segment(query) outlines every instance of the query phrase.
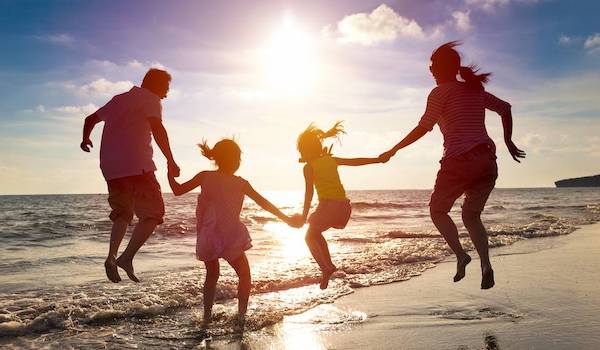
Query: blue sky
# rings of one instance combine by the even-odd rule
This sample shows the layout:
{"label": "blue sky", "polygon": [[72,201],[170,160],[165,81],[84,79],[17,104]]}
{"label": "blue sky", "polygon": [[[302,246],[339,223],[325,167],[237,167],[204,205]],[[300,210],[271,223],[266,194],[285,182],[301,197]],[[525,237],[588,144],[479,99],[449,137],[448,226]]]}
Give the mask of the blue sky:
{"label": "blue sky", "polygon": [[[503,147],[499,118],[488,113],[488,131],[498,145],[500,175],[498,187],[552,186],[555,179],[600,173],[600,107],[596,99],[600,92],[600,28],[596,16],[600,9],[598,1],[488,0],[415,1],[220,1],[125,1],[1,1],[0,6],[0,120],[3,126],[0,130],[0,194],[27,193],[83,193],[107,191],[98,166],[98,149],[87,155],[78,149],[83,118],[117,94],[138,83],[149,66],[164,67],[173,74],[172,92],[163,103],[164,121],[172,139],[173,151],[185,178],[212,165],[199,154],[194,144],[206,137],[212,143],[225,136],[236,136],[244,152],[240,173],[261,190],[301,189],[303,184],[294,144],[297,134],[312,120],[325,127],[342,118],[349,133],[333,149],[340,156],[369,156],[378,154],[395,143],[416,124],[423,110],[427,94],[434,85],[428,70],[430,51],[446,41],[461,39],[465,44],[460,47],[465,63],[476,63],[485,71],[494,72],[488,90],[513,104],[516,142],[529,153],[523,164],[514,164]],[[342,180],[349,189],[431,188],[441,154],[441,135],[436,130],[385,165],[342,170]],[[164,189],[164,158],[157,152],[155,158]],[[92,136],[99,147],[100,127]]]}

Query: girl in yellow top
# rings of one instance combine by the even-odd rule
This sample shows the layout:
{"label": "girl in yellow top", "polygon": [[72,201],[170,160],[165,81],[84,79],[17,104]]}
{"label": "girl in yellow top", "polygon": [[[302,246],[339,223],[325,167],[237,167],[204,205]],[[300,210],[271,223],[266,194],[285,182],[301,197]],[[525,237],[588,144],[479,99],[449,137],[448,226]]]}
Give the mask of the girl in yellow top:
{"label": "girl in yellow top", "polygon": [[333,127],[326,132],[319,129],[311,123],[306,130],[299,135],[297,142],[297,148],[301,156],[300,161],[306,163],[303,170],[305,179],[305,196],[302,220],[306,222],[311,204],[315,186],[318,194],[319,204],[308,220],[309,224],[305,239],[310,252],[322,271],[322,276],[320,284],[321,289],[327,288],[330,276],[337,270],[331,259],[327,243],[321,233],[330,228],[344,229],[351,215],[351,206],[339,177],[337,168],[339,165],[358,166],[384,162],[382,158],[340,158],[331,156],[331,147],[328,149],[323,147],[323,140],[330,137],[337,137],[340,133],[344,133],[342,124],[338,121]]}

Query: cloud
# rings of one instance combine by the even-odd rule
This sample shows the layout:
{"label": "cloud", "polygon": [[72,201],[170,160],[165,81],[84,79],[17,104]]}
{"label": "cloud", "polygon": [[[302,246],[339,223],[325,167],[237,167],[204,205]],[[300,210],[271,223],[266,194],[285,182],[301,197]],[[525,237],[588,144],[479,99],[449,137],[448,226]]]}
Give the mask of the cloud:
{"label": "cloud", "polygon": [[469,12],[468,10],[463,12],[459,11],[455,11],[451,14],[454,19],[454,23],[456,27],[459,31],[461,31],[465,32],[471,29],[470,16],[470,10]]}
{"label": "cloud", "polygon": [[79,106],[64,106],[55,108],[54,110],[61,113],[72,114],[84,114],[88,115],[96,111],[99,107],[92,103],[88,103],[90,104]]}
{"label": "cloud", "polygon": [[[426,35],[421,27],[415,20],[406,18],[401,16],[386,4],[382,4],[370,13],[358,13],[347,16],[337,23],[337,27],[335,32],[340,42],[351,43],[357,43],[365,45],[371,45],[382,42],[390,42],[400,37],[423,39]],[[325,27],[325,32],[331,31],[329,27]]]}
{"label": "cloud", "polygon": [[65,46],[70,47],[75,41],[75,40],[71,35],[64,33],[60,33],[62,34],[42,35],[34,36],[36,39],[45,42],[57,45]]}
{"label": "cloud", "polygon": [[125,92],[135,85],[130,81],[120,81],[112,82],[104,78],[99,78],[87,84],[77,85],[71,82],[62,83],[61,85],[66,89],[80,95],[89,96],[109,96],[114,95]]}
{"label": "cloud", "polygon": [[588,50],[590,51],[588,52],[600,52],[600,33],[593,33],[595,34],[591,35],[585,40],[584,44],[584,48]]}
{"label": "cloud", "polygon": [[37,105],[36,107],[24,109],[23,112],[28,113],[37,112],[41,113],[45,113],[46,111],[46,107],[43,105]]}
{"label": "cloud", "polygon": [[573,38],[565,35],[561,35],[558,40],[559,44],[566,46],[572,44],[574,40]]}
{"label": "cloud", "polygon": [[473,5],[477,6],[481,8],[485,11],[490,12],[501,6],[507,6],[508,4],[517,2],[522,3],[535,3],[539,0],[465,0],[466,5]]}
{"label": "cloud", "polygon": [[143,63],[135,59],[130,61],[127,64],[128,67],[136,69],[145,69],[156,68],[166,70],[165,66],[159,62],[149,62],[147,61],[143,62]]}

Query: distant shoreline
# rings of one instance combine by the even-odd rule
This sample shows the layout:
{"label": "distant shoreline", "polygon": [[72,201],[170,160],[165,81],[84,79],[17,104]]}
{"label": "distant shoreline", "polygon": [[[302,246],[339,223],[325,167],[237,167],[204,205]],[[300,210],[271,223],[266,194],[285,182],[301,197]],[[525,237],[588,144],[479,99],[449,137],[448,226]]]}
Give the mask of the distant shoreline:
{"label": "distant shoreline", "polygon": [[589,176],[573,178],[565,179],[556,181],[554,185],[558,188],[571,187],[580,187],[584,188],[595,187],[600,187],[600,175],[592,175],[594,176]]}

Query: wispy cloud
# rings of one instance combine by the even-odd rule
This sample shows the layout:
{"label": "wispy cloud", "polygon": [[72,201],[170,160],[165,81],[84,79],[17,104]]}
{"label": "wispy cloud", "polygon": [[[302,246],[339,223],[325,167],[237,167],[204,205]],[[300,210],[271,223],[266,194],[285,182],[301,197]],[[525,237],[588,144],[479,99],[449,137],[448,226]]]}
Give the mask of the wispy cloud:
{"label": "wispy cloud", "polygon": [[75,41],[74,37],[69,34],[65,33],[60,33],[60,34],[38,35],[34,36],[34,38],[43,42],[45,42],[57,45],[65,46],[69,47],[73,45]]}
{"label": "wispy cloud", "polygon": [[96,111],[99,107],[92,103],[90,103],[85,105],[79,106],[64,106],[58,107],[54,109],[56,112],[70,114],[90,114]]}
{"label": "wispy cloud", "polygon": [[485,11],[490,12],[494,11],[497,7],[510,5],[508,4],[513,3],[536,3],[540,0],[465,0],[465,4],[476,6],[481,8]]}
{"label": "wispy cloud", "polygon": [[558,40],[559,44],[566,46],[570,45],[574,42],[574,38],[571,37],[566,35],[561,35]]}
{"label": "wispy cloud", "polygon": [[595,33],[592,35],[588,36],[584,43],[584,48],[593,53],[599,53],[600,51],[600,33]]}
{"label": "wispy cloud", "polygon": [[455,27],[460,31],[466,32],[467,31],[471,29],[470,15],[470,11],[467,10],[467,11],[460,12],[462,11],[455,11],[451,14],[454,20]]}
{"label": "wispy cloud", "polygon": [[73,92],[79,95],[90,96],[100,96],[104,97],[122,93],[130,89],[134,84],[130,81],[120,81],[112,82],[104,78],[99,78],[89,83],[80,85],[70,82],[64,82],[59,84],[67,90]]}
{"label": "wispy cloud", "polygon": [[134,59],[128,62],[127,61],[127,66],[131,68],[138,69],[150,69],[150,68],[167,69],[164,65],[159,62],[147,62],[149,61],[141,62],[136,59]]}

